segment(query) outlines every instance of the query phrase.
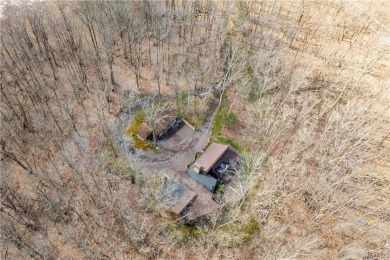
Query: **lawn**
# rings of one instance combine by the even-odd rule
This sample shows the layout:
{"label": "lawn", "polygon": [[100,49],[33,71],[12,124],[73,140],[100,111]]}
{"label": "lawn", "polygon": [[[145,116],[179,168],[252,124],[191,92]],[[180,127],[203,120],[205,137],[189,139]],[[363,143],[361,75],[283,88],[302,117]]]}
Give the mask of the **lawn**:
{"label": "lawn", "polygon": [[137,132],[140,126],[144,120],[145,116],[143,111],[140,111],[135,117],[133,124],[128,127],[126,131],[126,134],[131,138],[134,148],[141,150],[149,150],[147,149],[155,150],[154,144],[150,142],[145,141],[141,139],[137,136]]}
{"label": "lawn", "polygon": [[230,145],[232,147],[241,154],[244,150],[242,147],[240,147],[234,139],[221,136],[221,131],[222,131],[224,127],[232,127],[236,124],[237,120],[237,118],[235,114],[231,112],[229,113],[226,107],[221,109],[217,110],[212,128],[212,134],[213,136],[211,141]]}

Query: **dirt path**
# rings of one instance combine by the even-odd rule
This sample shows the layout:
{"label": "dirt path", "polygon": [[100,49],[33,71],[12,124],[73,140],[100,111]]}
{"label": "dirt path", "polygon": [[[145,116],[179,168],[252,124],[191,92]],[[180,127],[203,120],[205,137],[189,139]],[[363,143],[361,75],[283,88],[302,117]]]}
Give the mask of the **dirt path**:
{"label": "dirt path", "polygon": [[136,163],[141,167],[152,172],[158,170],[163,170],[164,168],[177,171],[184,171],[187,165],[195,159],[195,154],[203,149],[208,142],[210,137],[212,125],[217,107],[217,103],[212,102],[209,110],[205,118],[204,124],[195,132],[186,125],[185,125],[169,138],[158,141],[159,148],[158,152],[155,153],[151,151],[137,151],[135,154],[137,158]]}

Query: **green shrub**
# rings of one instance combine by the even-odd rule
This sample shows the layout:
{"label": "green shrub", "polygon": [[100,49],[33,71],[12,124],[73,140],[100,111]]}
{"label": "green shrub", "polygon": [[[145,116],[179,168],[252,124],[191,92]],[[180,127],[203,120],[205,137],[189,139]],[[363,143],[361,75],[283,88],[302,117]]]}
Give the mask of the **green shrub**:
{"label": "green shrub", "polygon": [[215,189],[215,193],[218,194],[223,192],[224,190],[224,184],[217,184],[216,188]]}
{"label": "green shrub", "polygon": [[232,112],[228,113],[228,109],[225,107],[218,110],[217,111],[215,116],[214,123],[212,128],[213,140],[220,143],[227,144],[234,148],[235,149],[239,152],[243,152],[243,148],[240,147],[233,139],[227,138],[220,136],[220,132],[221,132],[224,125],[226,125],[230,127],[235,125],[237,122],[237,118],[236,114]]}
{"label": "green shrub", "polygon": [[144,123],[145,117],[145,113],[143,110],[139,112],[135,115],[135,122],[140,125],[143,121]]}
{"label": "green shrub", "polygon": [[231,127],[235,125],[237,122],[237,117],[235,113],[231,112],[230,113],[226,107],[224,107],[217,111],[214,122],[215,128],[215,133],[219,133],[224,125]]}
{"label": "green shrub", "polygon": [[193,239],[200,235],[197,227],[195,225],[180,223],[174,222],[176,223],[169,224],[167,227],[167,232],[179,242],[183,244],[185,244],[189,242]]}
{"label": "green shrub", "polygon": [[195,156],[195,160],[199,158],[202,154],[202,152],[197,152]]}
{"label": "green shrub", "polygon": [[225,122],[227,126],[228,125],[230,127],[234,126],[237,122],[237,117],[235,113],[231,112],[226,116]]}

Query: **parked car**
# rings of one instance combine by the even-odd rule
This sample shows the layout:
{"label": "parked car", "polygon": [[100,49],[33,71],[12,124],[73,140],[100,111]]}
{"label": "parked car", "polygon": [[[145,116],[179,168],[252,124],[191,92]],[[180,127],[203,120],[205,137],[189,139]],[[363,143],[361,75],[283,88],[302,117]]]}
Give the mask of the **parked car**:
{"label": "parked car", "polygon": [[228,162],[222,162],[220,166],[219,166],[214,170],[218,173],[221,174],[227,173],[225,172],[229,169],[230,165]]}

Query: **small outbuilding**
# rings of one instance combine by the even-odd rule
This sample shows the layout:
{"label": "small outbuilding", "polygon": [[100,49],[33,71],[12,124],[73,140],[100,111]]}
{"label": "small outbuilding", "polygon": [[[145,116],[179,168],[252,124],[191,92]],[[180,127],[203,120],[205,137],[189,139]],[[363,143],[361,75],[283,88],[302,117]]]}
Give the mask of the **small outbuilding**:
{"label": "small outbuilding", "polygon": [[152,130],[151,129],[147,124],[148,123],[143,122],[139,127],[137,132],[137,136],[141,139],[145,141],[151,138],[152,134]]}
{"label": "small outbuilding", "polygon": [[[160,117],[156,119],[157,122],[154,127],[154,133],[157,138],[161,137],[166,133],[178,122],[178,118],[174,112],[170,111],[166,111],[166,112],[161,113]],[[145,141],[149,140],[153,140],[153,127],[149,125],[145,122],[143,122],[138,129],[137,134],[137,136],[141,139]]]}

